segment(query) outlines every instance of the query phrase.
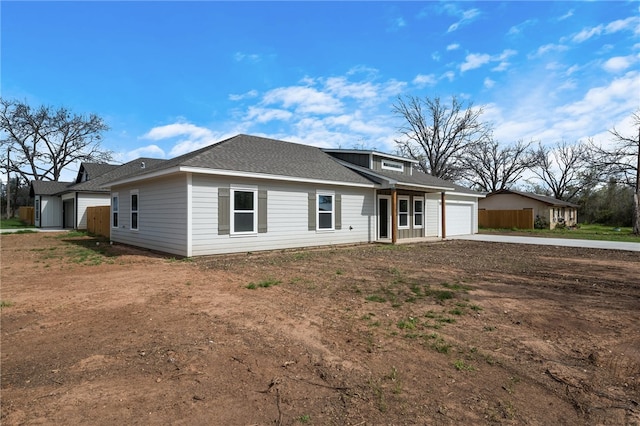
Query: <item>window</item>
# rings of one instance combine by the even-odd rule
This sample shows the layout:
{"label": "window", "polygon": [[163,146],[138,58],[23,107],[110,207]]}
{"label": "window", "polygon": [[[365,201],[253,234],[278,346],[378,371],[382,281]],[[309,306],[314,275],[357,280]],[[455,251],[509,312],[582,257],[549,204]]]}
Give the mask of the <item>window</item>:
{"label": "window", "polygon": [[423,213],[424,200],[421,198],[414,198],[413,203],[414,207],[413,214],[413,228],[423,228],[424,211]]}
{"label": "window", "polygon": [[391,170],[395,171],[402,172],[404,171],[404,167],[403,163],[394,161],[387,160],[383,159],[381,162],[381,168],[385,170]]}
{"label": "window", "polygon": [[398,229],[405,228],[409,228],[409,220],[408,222],[409,214],[409,197],[398,197]]}
{"label": "window", "polygon": [[319,193],[317,196],[317,230],[334,230],[335,223],[334,206],[334,194]]}
{"label": "window", "polygon": [[132,230],[137,230],[138,228],[138,201],[139,197],[137,191],[132,191],[131,196],[131,219],[130,226]]}
{"label": "window", "polygon": [[257,207],[258,203],[257,198],[258,191],[254,189],[231,189],[231,234],[253,234],[257,232]]}
{"label": "window", "polygon": [[119,225],[118,221],[119,207],[119,198],[117,193],[112,195],[112,207],[111,205],[112,213],[112,227],[117,228]]}

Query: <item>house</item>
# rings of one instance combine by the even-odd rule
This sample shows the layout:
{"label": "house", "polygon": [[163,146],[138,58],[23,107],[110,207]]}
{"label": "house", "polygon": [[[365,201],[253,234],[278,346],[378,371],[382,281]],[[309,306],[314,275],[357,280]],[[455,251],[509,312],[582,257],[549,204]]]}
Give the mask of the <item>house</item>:
{"label": "house", "polygon": [[30,195],[34,198],[34,223],[36,227],[44,228],[87,229],[87,207],[96,206],[110,206],[110,191],[102,186],[106,181],[119,177],[136,169],[139,161],[146,160],[150,162],[159,162],[165,160],[147,159],[138,159],[130,164],[120,165],[82,162],[75,180],[71,182],[43,181],[31,181]]}
{"label": "house", "polygon": [[340,150],[324,150],[310,146],[247,135],[239,135],[178,157],[138,168],[137,172],[114,179],[107,183],[111,193],[111,240],[118,242],[183,256],[191,256],[380,241],[394,243],[399,241],[477,232],[477,213],[479,194],[417,171],[413,160],[374,151]]}
{"label": "house", "polygon": [[73,182],[45,181],[32,181],[30,187],[30,197],[34,198],[34,223],[37,228],[47,228],[52,227],[59,228],[63,227],[65,214],[64,213],[62,200],[58,193],[65,190]]}
{"label": "house", "polygon": [[485,198],[479,200],[479,208],[489,210],[514,210],[529,209],[533,210],[533,216],[538,223],[542,223],[546,227],[553,229],[560,223],[569,226],[575,226],[577,223],[577,211],[579,205],[547,196],[513,190],[504,189],[487,194]]}

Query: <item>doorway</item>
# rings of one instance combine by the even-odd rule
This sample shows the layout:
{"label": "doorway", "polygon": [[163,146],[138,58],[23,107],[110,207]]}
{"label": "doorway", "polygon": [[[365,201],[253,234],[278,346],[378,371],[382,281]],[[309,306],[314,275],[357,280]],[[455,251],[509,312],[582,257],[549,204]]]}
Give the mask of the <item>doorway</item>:
{"label": "doorway", "polygon": [[391,239],[391,211],[390,207],[391,201],[391,197],[382,195],[378,197],[378,239]]}

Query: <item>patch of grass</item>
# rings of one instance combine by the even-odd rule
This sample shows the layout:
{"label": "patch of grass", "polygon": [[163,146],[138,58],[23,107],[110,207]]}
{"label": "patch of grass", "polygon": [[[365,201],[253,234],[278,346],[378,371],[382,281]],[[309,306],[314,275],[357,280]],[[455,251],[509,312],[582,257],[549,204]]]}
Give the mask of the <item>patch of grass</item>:
{"label": "patch of grass", "polygon": [[454,315],[460,316],[463,315],[464,311],[459,307],[457,307],[449,311],[449,314]]}
{"label": "patch of grass", "polygon": [[388,300],[383,297],[379,295],[375,294],[364,297],[366,298],[365,299],[365,300],[371,302],[384,303]]}
{"label": "patch of grass", "polygon": [[261,281],[257,283],[250,283],[245,287],[248,289],[255,289],[259,287],[262,288],[266,288],[280,284],[281,282],[280,280],[272,279],[274,278],[270,278]]}
{"label": "patch of grass", "polygon": [[17,218],[12,218],[10,219],[1,219],[0,222],[0,229],[4,229],[29,228],[34,228],[34,226],[32,225],[28,225]]}
{"label": "patch of grass", "polygon": [[516,230],[504,229],[482,229],[478,231],[483,234],[501,234],[508,235],[516,233],[521,235],[523,234],[534,237],[541,237],[579,239],[630,242],[640,242],[640,237],[633,234],[631,227],[618,227],[596,224],[580,224],[575,228],[556,229],[552,230],[546,229],[520,229]]}
{"label": "patch of grass", "polygon": [[28,229],[24,229],[22,230],[18,230],[14,232],[3,232],[2,234],[3,236],[15,234],[24,234],[37,233],[37,231]]}
{"label": "patch of grass", "polygon": [[310,415],[306,414],[304,415],[302,415],[297,419],[299,423],[305,424],[309,423],[311,420],[311,419]]}
{"label": "patch of grass", "polygon": [[336,271],[336,275],[342,275],[343,273],[344,272],[340,269],[337,269]]}
{"label": "patch of grass", "polygon": [[454,363],[454,367],[459,371],[474,371],[475,369],[474,367],[468,364],[463,360],[456,360]]}
{"label": "patch of grass", "polygon": [[10,307],[14,305],[14,303],[10,301],[6,300],[0,300],[0,309],[3,308]]}
{"label": "patch of grass", "polygon": [[412,317],[408,317],[408,318],[400,320],[397,324],[397,327],[401,329],[405,329],[412,330],[416,328],[417,323],[417,319]]}

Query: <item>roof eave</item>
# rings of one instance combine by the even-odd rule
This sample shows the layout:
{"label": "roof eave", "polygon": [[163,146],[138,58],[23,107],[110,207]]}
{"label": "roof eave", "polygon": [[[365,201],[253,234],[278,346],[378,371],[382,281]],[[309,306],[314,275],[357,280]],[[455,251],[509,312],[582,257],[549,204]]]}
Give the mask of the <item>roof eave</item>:
{"label": "roof eave", "polygon": [[108,183],[108,187],[111,187],[169,175],[179,173],[190,173],[221,176],[250,178],[264,180],[272,180],[332,185],[353,187],[372,188],[378,187],[375,183],[364,183],[337,181],[290,176],[248,172],[231,170],[203,168],[190,166],[177,166],[175,167],[141,175],[138,175]]}

